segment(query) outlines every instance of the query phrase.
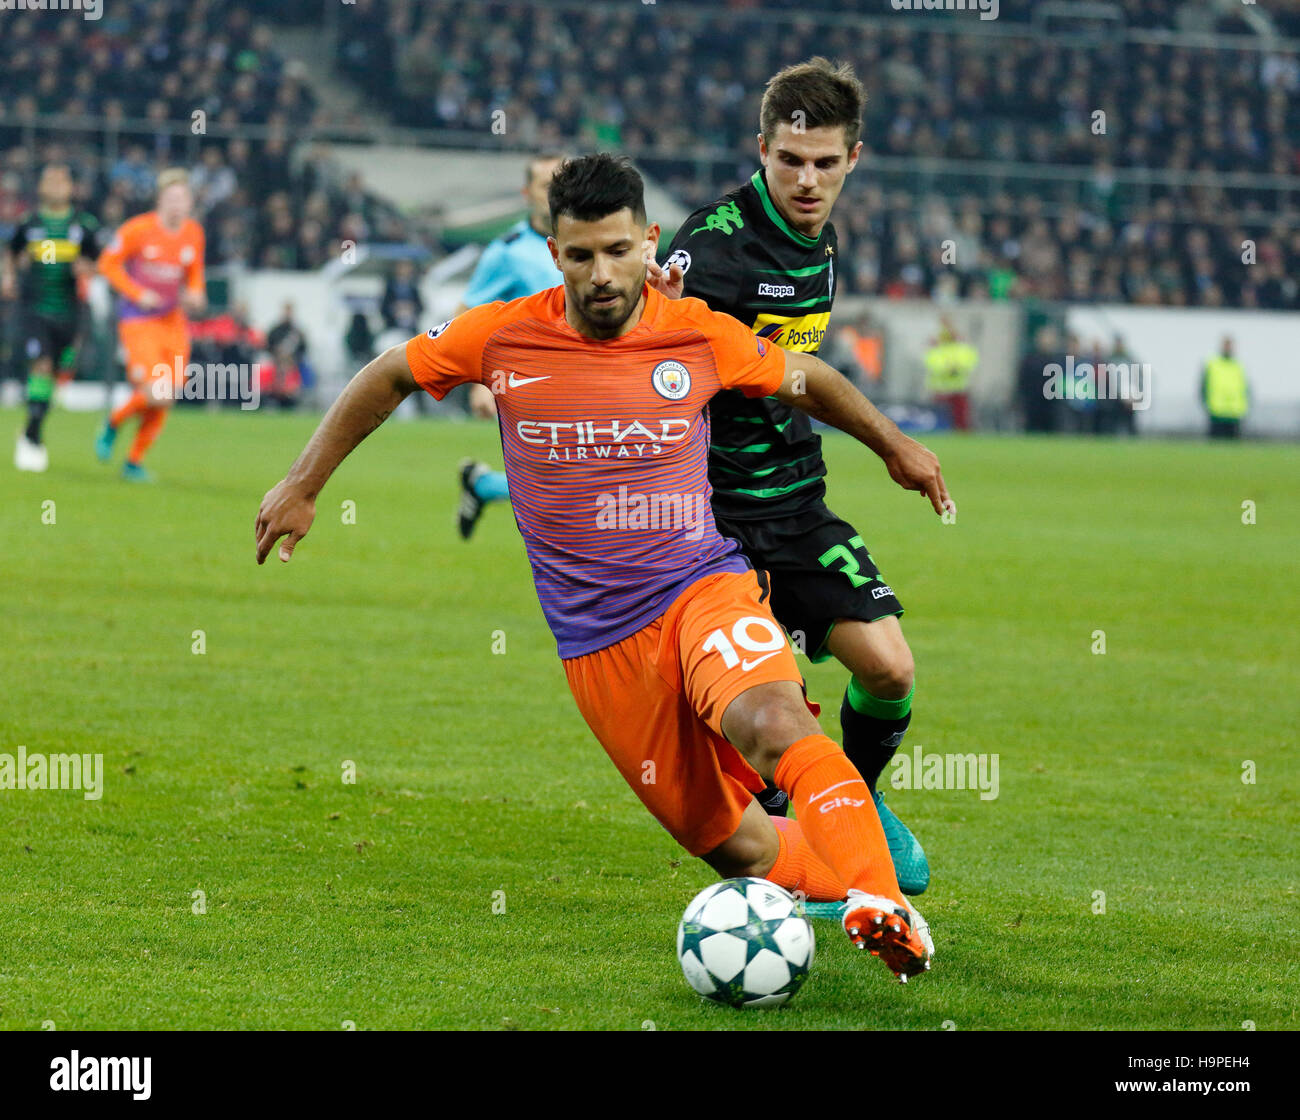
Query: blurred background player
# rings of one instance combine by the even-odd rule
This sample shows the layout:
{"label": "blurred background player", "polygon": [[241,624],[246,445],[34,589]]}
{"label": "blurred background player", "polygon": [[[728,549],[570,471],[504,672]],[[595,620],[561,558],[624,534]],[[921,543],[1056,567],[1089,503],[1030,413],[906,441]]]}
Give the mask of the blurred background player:
{"label": "blurred background player", "polygon": [[[547,241],[550,231],[550,216],[547,195],[549,185],[563,158],[557,154],[536,155],[527,165],[523,192],[530,212],[500,238],[490,243],[480,257],[455,316],[473,306],[498,300],[508,302],[557,285],[557,272]],[[457,517],[460,535],[468,540],[487,504],[508,498],[508,483],[504,471],[494,471],[484,462],[466,458],[460,465],[461,496]],[[469,388],[470,413],[482,419],[495,418],[497,411],[492,391],[483,384],[472,384]]]}
{"label": "blurred background player", "polygon": [[204,267],[205,241],[202,226],[191,217],[193,198],[187,171],[173,168],[159,174],[156,209],[126,221],[99,258],[99,269],[120,296],[118,331],[133,392],[130,398],[112,414],[95,441],[96,456],[102,461],[109,460],[119,427],[131,417],[140,416],[139,427],[123,468],[123,478],[136,481],[149,481],[141,460],[162,429],[174,398],[184,386],[185,367],[191,354],[187,316],[201,315],[206,306]]}
{"label": "blurred background player", "polygon": [[[910,895],[925,891],[930,867],[920,844],[874,789],[881,773],[897,749],[911,719],[914,661],[898,620],[904,608],[876,566],[861,535],[827,508],[821,442],[807,415],[772,397],[751,398],[726,390],[712,399],[709,461],[714,513],[721,532],[738,540],[754,566],[771,573],[773,614],[815,662],[836,657],[852,674],[840,708],[845,752],[872,788],[901,886]],[[662,271],[683,270],[685,293],[743,321],[759,336],[789,350],[816,355],[825,338],[836,289],[838,239],[829,214],[858,160],[865,91],[848,64],[837,65],[820,56],[780,71],[769,80],[760,106],[759,168],[745,184],[691,214],[678,231]],[[788,799],[771,785],[758,799],[771,815],[784,816]]]}
{"label": "blurred background player", "polygon": [[8,301],[21,296],[23,316],[21,337],[28,368],[26,389],[27,423],[17,440],[14,462],[18,470],[41,472],[48,468],[48,451],[43,441],[43,424],[52,403],[56,373],[71,373],[75,365],[80,316],[79,281],[91,273],[99,249],[97,240],[98,222],[89,214],[77,212],[72,205],[74,182],[68,165],[50,162],[43,168],[38,182],[36,209],[17,225],[3,259],[0,293]]}

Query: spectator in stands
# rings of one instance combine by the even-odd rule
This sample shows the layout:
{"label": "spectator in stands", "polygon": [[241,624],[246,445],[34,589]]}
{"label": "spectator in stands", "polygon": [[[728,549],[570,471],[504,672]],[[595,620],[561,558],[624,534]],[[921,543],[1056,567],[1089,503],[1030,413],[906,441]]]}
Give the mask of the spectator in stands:
{"label": "spectator in stands", "polygon": [[109,173],[109,184],[133,207],[145,204],[152,200],[154,193],[155,172],[143,145],[134,144],[127,151],[112,167]]}
{"label": "spectator in stands", "polygon": [[307,344],[305,336],[295,319],[295,304],[291,301],[284,301],[281,319],[268,331],[266,345],[269,352],[260,364],[260,386],[263,399],[284,409],[294,408],[301,401],[303,392],[315,385],[315,375],[307,359]]}
{"label": "spectator in stands", "polygon": [[252,367],[257,361],[258,354],[265,345],[265,337],[249,323],[246,305],[240,301],[219,313],[191,323],[193,361],[200,364],[232,364]]}
{"label": "spectator in stands", "polygon": [[424,303],[419,290],[419,284],[414,264],[411,260],[403,258],[395,262],[394,268],[388,277],[381,303],[381,312],[386,327],[391,328],[398,323],[398,306],[404,304],[413,307],[417,323],[423,313]]}
{"label": "spectator in stands", "polygon": [[238,185],[234,171],[226,164],[220,148],[210,144],[203,152],[200,164],[191,174],[190,179],[194,191],[197,216],[203,219],[220,204],[233,195]]}
{"label": "spectator in stands", "polygon": [[[690,207],[728,190],[767,75],[789,58],[821,53],[859,58],[870,89],[864,137],[881,155],[1077,166],[1079,181],[1025,178],[1009,167],[1004,186],[987,174],[889,169],[849,183],[841,241],[841,292],[909,296],[936,291],[935,244],[954,240],[961,295],[998,300],[1020,295],[1167,305],[1300,309],[1300,246],[1295,189],[1226,190],[1215,186],[1124,182],[1133,169],[1264,173],[1286,178],[1300,172],[1295,110],[1300,64],[1288,49],[1219,49],[1125,38],[1123,26],[1170,29],[1187,6],[1168,0],[1117,0],[1124,23],[1102,21],[1106,34],[1075,37],[1067,50],[1025,28],[1036,7],[1041,26],[1069,31],[1097,21],[1062,4],[1046,16],[1030,0],[1001,0],[1000,26],[1020,28],[989,53],[983,27],[949,11],[850,26],[821,12],[863,14],[861,0],[819,0],[808,13],[771,0],[702,0],[692,5],[597,5],[561,13],[536,4],[433,5],[407,0],[360,0],[338,45],[340,67],[380,108],[377,120],[477,134],[497,107],[506,109],[511,143],[547,148],[582,134],[621,143]],[[334,164],[323,146],[293,153],[294,139],[317,119],[312,90],[279,54],[254,0],[191,4],[155,0],[125,6],[87,38],[76,21],[7,21],[0,81],[0,155],[25,148],[44,114],[74,111],[97,115],[105,126],[85,133],[57,132],[78,150],[61,154],[100,186],[82,205],[101,213],[108,199],[129,216],[148,205],[159,160],[189,151],[191,112],[201,108],[210,124],[266,126],[267,139],[221,141],[195,173],[218,184],[205,216],[210,261],[311,269],[335,257],[341,240],[414,240],[413,225]],[[1094,134],[1092,112],[1104,105],[1133,105],[1132,118]],[[1265,17],[1281,30],[1300,29],[1300,14],[1274,4]],[[571,59],[586,44],[593,49],[590,82],[576,76]],[[277,0],[275,19],[310,10],[294,0]],[[264,206],[278,192],[288,197],[287,216]],[[1255,244],[1258,264],[1242,265],[1242,245]]]}
{"label": "spectator in stands", "polygon": [[1048,433],[1056,430],[1055,402],[1049,399],[1046,392],[1047,368],[1055,363],[1064,366],[1065,355],[1059,352],[1059,334],[1055,326],[1045,323],[1034,333],[1033,348],[1021,359],[1017,379],[1017,393],[1025,430],[1034,433]]}
{"label": "spectator in stands", "polygon": [[284,301],[281,318],[269,331],[267,337],[267,345],[274,352],[287,352],[295,362],[303,360],[307,352],[307,345],[304,335],[294,320],[295,306],[292,301]]}
{"label": "spectator in stands", "polygon": [[303,375],[304,367],[287,348],[271,349],[269,354],[258,366],[261,399],[284,410],[292,409],[299,403],[307,383]]}
{"label": "spectator in stands", "polygon": [[354,310],[344,341],[352,366],[357,368],[369,362],[376,355],[375,339],[366,314],[361,310]]}
{"label": "spectator in stands", "polygon": [[1098,396],[1097,431],[1102,434],[1137,434],[1134,406],[1134,393],[1140,388],[1135,382],[1135,360],[1129,352],[1122,336],[1116,335],[1098,370]]}

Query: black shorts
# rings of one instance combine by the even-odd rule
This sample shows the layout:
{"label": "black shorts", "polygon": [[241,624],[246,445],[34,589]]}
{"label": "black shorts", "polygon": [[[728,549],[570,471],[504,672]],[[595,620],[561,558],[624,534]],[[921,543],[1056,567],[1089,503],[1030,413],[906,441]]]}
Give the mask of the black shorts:
{"label": "black shorts", "polygon": [[789,517],[757,521],[716,519],[720,533],[738,540],[752,565],[771,574],[771,604],[774,615],[790,635],[793,642],[815,662],[831,657],[825,646],[836,620],[855,619],[869,622],[903,613],[903,608],[889,584],[885,582],[857,531],[822,504]]}
{"label": "black shorts", "polygon": [[41,358],[49,358],[55,370],[71,368],[75,363],[75,353],[78,336],[78,324],[74,321],[66,322],[30,312],[23,319],[23,351],[28,362],[33,362]]}

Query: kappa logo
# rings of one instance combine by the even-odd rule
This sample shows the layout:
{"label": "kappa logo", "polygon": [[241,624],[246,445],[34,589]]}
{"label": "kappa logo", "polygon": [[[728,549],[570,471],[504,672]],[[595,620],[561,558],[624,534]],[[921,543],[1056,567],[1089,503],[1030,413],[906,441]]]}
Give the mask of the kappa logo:
{"label": "kappa logo", "polygon": [[683,249],[677,249],[671,253],[664,263],[664,270],[667,271],[672,265],[676,264],[681,268],[683,275],[689,271],[692,263],[692,258],[690,253]]}
{"label": "kappa logo", "polygon": [[892,587],[886,584],[882,585],[872,589],[872,598],[878,600],[893,595]]}
{"label": "kappa logo", "polygon": [[759,283],[757,289],[757,295],[777,298],[794,297],[796,288],[792,285],[781,284]]}
{"label": "kappa logo", "polygon": [[703,225],[690,231],[690,235],[703,231],[717,231],[726,236],[730,236],[734,229],[744,229],[744,223],[737,200],[732,200],[717,207],[706,219]]}
{"label": "kappa logo", "polygon": [[657,364],[652,373],[652,384],[656,392],[667,399],[674,401],[683,399],[690,391],[691,381],[689,373],[685,366],[674,360],[667,360]]}
{"label": "kappa logo", "polygon": [[437,338],[450,324],[451,320],[449,320],[427,331],[427,337],[432,340]]}

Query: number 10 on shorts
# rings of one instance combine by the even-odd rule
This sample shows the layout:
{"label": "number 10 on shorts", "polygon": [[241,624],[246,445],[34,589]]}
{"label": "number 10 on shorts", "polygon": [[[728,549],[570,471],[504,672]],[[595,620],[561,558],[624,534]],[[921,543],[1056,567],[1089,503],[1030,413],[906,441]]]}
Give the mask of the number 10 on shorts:
{"label": "number 10 on shorts", "polygon": [[[703,652],[717,652],[721,654],[726,668],[731,669],[739,665],[746,673],[781,650],[786,645],[784,633],[771,619],[760,616],[746,616],[737,620],[732,627],[730,640],[721,627],[710,633],[702,648]],[[737,652],[737,647],[746,652],[764,655],[753,659],[741,657]],[[760,631],[764,637],[756,640],[750,630]]]}

